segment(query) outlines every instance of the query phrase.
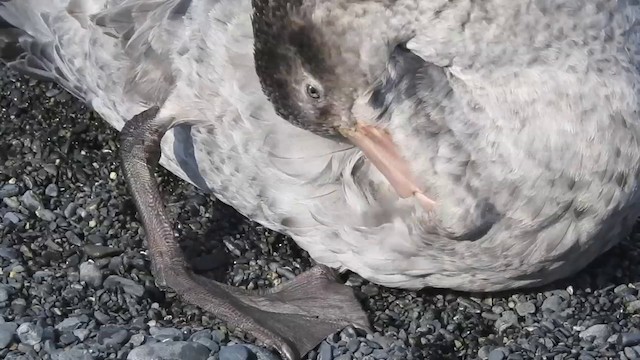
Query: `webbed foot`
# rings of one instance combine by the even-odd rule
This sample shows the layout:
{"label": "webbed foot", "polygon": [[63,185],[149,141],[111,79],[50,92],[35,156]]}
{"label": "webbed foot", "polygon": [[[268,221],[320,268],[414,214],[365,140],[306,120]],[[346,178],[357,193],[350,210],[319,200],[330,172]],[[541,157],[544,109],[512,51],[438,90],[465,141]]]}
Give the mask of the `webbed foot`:
{"label": "webbed foot", "polygon": [[292,280],[272,289],[253,291],[237,288],[202,277],[190,271],[176,239],[159,192],[153,171],[160,158],[160,140],[171,127],[171,120],[156,118],[159,108],[153,107],[137,115],[126,123],[121,133],[120,152],[125,178],[146,231],[153,273],[159,286],[171,288],[186,301],[251,334],[261,343],[277,350],[285,360],[296,360],[313,348],[327,336],[349,325],[369,329],[368,319],[350,288],[337,282],[333,271],[323,266],[316,266]]}

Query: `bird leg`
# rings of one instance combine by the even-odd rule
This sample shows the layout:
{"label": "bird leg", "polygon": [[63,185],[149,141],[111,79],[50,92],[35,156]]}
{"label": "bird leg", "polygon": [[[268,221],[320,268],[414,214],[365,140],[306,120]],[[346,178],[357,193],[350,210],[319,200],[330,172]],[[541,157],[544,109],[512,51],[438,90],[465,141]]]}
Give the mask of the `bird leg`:
{"label": "bird leg", "polygon": [[272,289],[251,291],[234,287],[199,276],[190,271],[178,243],[158,190],[157,183],[153,172],[159,161],[161,139],[171,127],[171,122],[156,116],[160,108],[153,107],[135,116],[125,124],[120,136],[120,153],[124,175],[146,232],[152,269],[157,285],[161,288],[171,288],[187,302],[197,306],[222,320],[255,336],[257,340],[266,346],[274,348],[287,360],[296,360],[319,344],[325,337],[350,325],[369,330],[368,319],[350,288],[338,283],[334,273],[325,266],[316,266],[292,280]]}

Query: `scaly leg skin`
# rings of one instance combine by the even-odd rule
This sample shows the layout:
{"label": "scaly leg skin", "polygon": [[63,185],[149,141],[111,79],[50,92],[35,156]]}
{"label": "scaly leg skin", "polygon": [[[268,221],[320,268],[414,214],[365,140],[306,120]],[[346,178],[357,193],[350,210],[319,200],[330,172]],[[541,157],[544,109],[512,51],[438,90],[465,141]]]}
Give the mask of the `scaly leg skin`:
{"label": "scaly leg skin", "polygon": [[296,360],[316,346],[327,336],[349,325],[369,330],[369,323],[366,315],[349,287],[338,283],[333,271],[323,266],[318,266],[273,289],[254,291],[237,288],[202,277],[190,271],[176,239],[157,186],[153,171],[160,159],[160,141],[171,126],[171,121],[157,117],[159,107],[152,107],[135,116],[126,123],[120,134],[120,154],[125,178],[146,231],[153,273],[159,288],[171,288],[187,302],[200,307],[224,321],[249,333],[266,346],[275,348],[285,360]]}

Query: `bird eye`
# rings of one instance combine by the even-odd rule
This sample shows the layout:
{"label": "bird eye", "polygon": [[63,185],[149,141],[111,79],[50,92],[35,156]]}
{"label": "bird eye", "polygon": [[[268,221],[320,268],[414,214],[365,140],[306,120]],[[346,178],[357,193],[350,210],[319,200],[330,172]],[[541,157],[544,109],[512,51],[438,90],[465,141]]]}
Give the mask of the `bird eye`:
{"label": "bird eye", "polygon": [[319,99],[320,97],[320,90],[316,87],[312,85],[308,84],[306,86],[306,92],[308,96],[314,99]]}

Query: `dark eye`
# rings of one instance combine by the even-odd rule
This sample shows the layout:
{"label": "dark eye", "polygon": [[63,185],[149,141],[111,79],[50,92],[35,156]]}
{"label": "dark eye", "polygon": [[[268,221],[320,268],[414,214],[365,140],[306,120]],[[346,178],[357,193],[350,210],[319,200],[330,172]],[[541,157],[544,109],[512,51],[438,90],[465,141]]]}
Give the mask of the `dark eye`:
{"label": "dark eye", "polygon": [[316,87],[312,85],[308,84],[306,86],[306,92],[308,96],[314,99],[319,99],[320,97],[320,90]]}

